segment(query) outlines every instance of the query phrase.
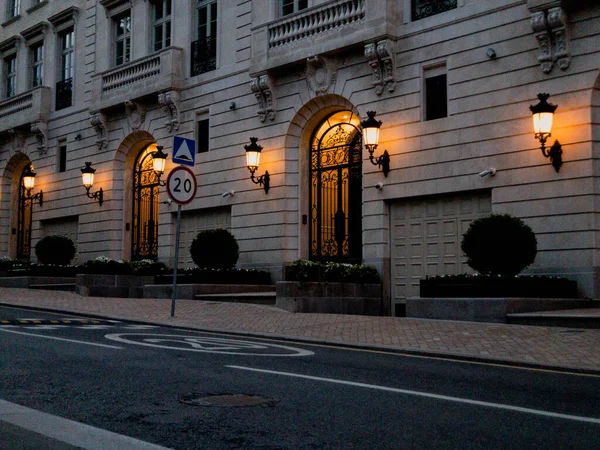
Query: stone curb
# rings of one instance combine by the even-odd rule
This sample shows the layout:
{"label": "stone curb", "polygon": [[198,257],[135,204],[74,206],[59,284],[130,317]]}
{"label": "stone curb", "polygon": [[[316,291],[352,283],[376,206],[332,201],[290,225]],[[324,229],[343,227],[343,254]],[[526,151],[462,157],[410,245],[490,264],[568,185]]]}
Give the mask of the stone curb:
{"label": "stone curb", "polygon": [[533,363],[507,359],[459,354],[450,352],[433,352],[365,344],[354,344],[342,343],[330,340],[314,339],[303,337],[298,338],[274,334],[266,334],[247,332],[238,332],[227,330],[202,328],[188,323],[175,324],[167,322],[135,319],[117,315],[108,315],[68,309],[38,307],[26,305],[18,305],[0,302],[0,306],[10,307],[37,311],[67,313],[78,316],[83,316],[104,319],[116,320],[145,325],[156,325],[169,328],[220,334],[226,334],[235,336],[259,338],[334,347],[342,349],[351,349],[377,351],[410,356],[488,365],[497,365],[517,369],[531,369],[543,371],[554,371],[577,375],[588,375],[600,377],[600,370],[572,368],[563,366],[538,363]]}

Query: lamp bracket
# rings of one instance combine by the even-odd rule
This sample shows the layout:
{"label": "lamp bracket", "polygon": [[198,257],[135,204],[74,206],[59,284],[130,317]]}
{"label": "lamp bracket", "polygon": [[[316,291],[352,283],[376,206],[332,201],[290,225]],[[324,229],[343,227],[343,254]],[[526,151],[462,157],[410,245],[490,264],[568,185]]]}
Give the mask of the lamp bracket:
{"label": "lamp bracket", "polygon": [[383,154],[377,157],[373,157],[374,148],[369,148],[369,159],[372,164],[378,166],[382,171],[386,178],[390,170],[390,157],[388,151],[385,149]]}
{"label": "lamp bracket", "polygon": [[256,170],[256,168],[250,169],[251,175],[250,179],[251,179],[253,183],[263,186],[265,193],[269,193],[268,192],[270,188],[270,176],[267,170],[264,174],[257,178],[254,174]]}
{"label": "lamp bracket", "polygon": [[90,187],[87,187],[86,190],[87,196],[92,199],[94,199],[98,201],[100,206],[102,206],[103,200],[103,191],[101,187],[99,190],[92,194],[90,192]]}
{"label": "lamp bracket", "polygon": [[562,147],[558,140],[555,140],[554,144],[551,147],[547,152],[543,143],[541,148],[543,154],[546,158],[550,158],[551,163],[557,173],[558,173],[563,163],[562,158]]}
{"label": "lamp bracket", "polygon": [[28,189],[26,194],[26,198],[27,200],[31,200],[33,204],[37,200],[41,208],[43,205],[43,191],[41,190],[37,193],[33,195],[31,195],[31,190],[33,189]]}

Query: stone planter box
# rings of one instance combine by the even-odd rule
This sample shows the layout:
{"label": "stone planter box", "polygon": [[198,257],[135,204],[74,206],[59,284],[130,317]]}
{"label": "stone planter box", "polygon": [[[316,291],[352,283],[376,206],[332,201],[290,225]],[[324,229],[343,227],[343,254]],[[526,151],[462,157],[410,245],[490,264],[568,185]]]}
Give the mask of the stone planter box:
{"label": "stone planter box", "polygon": [[446,279],[420,279],[420,298],[507,298],[511,297],[522,298],[577,298],[577,285],[576,281],[560,278],[539,277],[532,278],[524,277],[512,278],[507,277],[496,280],[484,278],[480,279],[473,279],[469,281]]}
{"label": "stone planter box", "polygon": [[382,284],[329,283],[309,282],[284,282],[276,282],[276,306],[291,312],[347,314],[362,315],[381,315],[382,309]]}
{"label": "stone planter box", "polygon": [[[177,298],[182,299],[194,299],[194,295],[225,294],[250,293],[272,292],[274,286],[270,285],[249,285],[227,284],[195,284],[177,283]],[[161,285],[147,285],[143,287],[143,298],[171,298],[172,292],[172,285],[159,284]]]}
{"label": "stone planter box", "polygon": [[83,296],[111,297],[134,298],[143,298],[143,286],[149,284],[153,284],[154,280],[154,276],[120,275],[92,274],[78,274],[76,277],[76,292]]}
{"label": "stone planter box", "polygon": [[504,298],[431,298],[416,297],[406,299],[406,316],[412,318],[432,319],[500,323],[507,323],[507,314],[573,309],[581,308],[598,307],[599,301],[581,299],[533,298],[518,297]]}
{"label": "stone planter box", "polygon": [[69,284],[74,282],[76,278],[68,277],[57,277],[35,276],[14,276],[10,277],[0,277],[0,287],[17,288],[27,288],[32,285],[56,285]]}

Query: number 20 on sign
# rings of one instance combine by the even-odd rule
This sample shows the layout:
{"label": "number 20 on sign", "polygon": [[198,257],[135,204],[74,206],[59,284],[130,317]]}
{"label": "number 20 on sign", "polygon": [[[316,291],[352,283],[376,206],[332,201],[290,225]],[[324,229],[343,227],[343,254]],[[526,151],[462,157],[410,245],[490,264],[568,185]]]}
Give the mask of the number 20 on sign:
{"label": "number 20 on sign", "polygon": [[169,174],[167,180],[167,191],[170,198],[179,205],[186,204],[192,201],[196,195],[197,189],[197,182],[194,173],[187,167],[180,166],[173,169]]}

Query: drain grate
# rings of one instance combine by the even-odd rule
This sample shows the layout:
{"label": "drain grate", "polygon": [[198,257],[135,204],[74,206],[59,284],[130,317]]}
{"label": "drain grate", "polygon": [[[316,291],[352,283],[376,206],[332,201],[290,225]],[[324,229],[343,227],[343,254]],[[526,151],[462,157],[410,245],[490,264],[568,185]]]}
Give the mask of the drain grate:
{"label": "drain grate", "polygon": [[255,395],[243,394],[219,393],[189,393],[180,397],[179,400],[182,403],[193,406],[216,407],[237,407],[260,406],[268,406],[272,407],[280,401],[279,399],[264,397]]}
{"label": "drain grate", "polygon": [[573,334],[576,333],[583,333],[584,331],[585,330],[577,329],[568,329],[566,330],[560,330],[559,333]]}

